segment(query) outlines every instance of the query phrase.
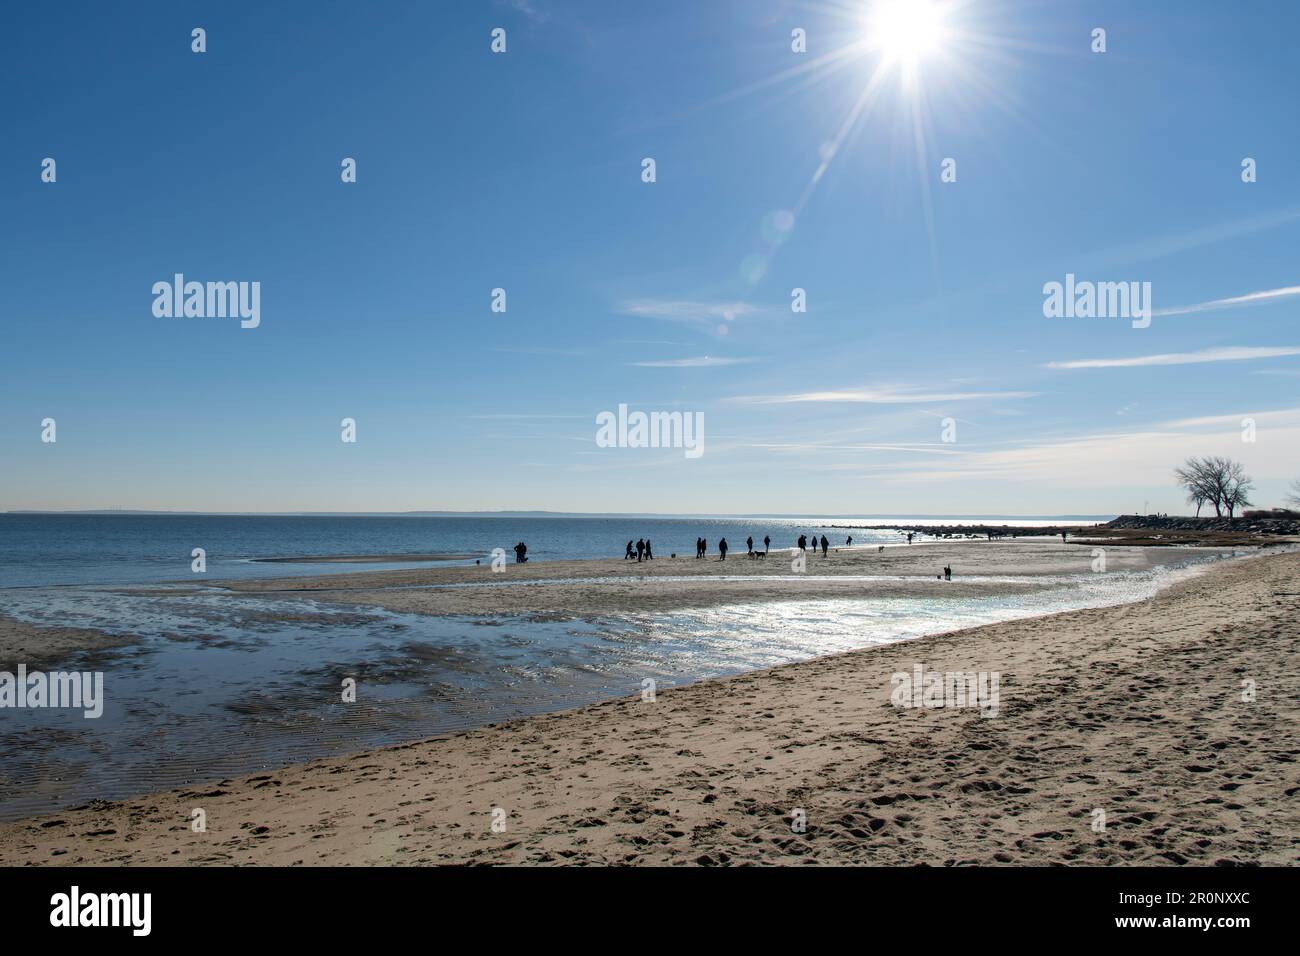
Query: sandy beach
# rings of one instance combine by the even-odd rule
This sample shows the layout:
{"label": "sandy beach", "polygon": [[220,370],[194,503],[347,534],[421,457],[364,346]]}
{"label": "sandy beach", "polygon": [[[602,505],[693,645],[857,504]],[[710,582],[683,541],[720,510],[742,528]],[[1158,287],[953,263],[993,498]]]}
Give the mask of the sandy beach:
{"label": "sandy beach", "polygon": [[[434,864],[438,863],[771,864],[1294,864],[1300,861],[1297,776],[1300,658],[1300,554],[1278,554],[1217,563],[1141,602],[997,624],[715,680],[459,734],[116,803],[101,803],[0,827],[0,862],[7,864]],[[971,707],[915,708],[891,704],[891,678],[920,664],[928,671],[997,672],[1001,704],[992,718]],[[195,809],[205,812],[205,832],[190,827]],[[463,568],[400,573],[457,576]],[[554,573],[541,565],[517,569],[521,575]]]}

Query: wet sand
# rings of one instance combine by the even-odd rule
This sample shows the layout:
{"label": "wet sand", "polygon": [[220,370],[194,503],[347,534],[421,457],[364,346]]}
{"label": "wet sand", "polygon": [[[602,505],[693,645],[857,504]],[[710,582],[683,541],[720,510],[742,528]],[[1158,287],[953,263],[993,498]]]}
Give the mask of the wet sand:
{"label": "wet sand", "polygon": [[[639,562],[620,559],[508,563],[498,573],[489,565],[307,576],[220,584],[236,593],[377,606],[396,612],[476,615],[537,613],[573,617],[624,612],[672,611],[739,603],[824,598],[948,598],[1025,594],[1057,586],[1051,578],[1092,572],[1095,545],[1023,540],[1015,541],[949,541],[885,547],[831,550],[826,557],[808,552],[803,572],[792,570],[793,553],[774,550],[762,561],[732,552],[727,559],[681,557]],[[1223,549],[1105,546],[1106,571],[1140,570],[1228,553]],[[953,581],[938,579],[944,566],[952,566]],[[995,580],[1003,576],[1025,580]]]}
{"label": "wet sand", "polygon": [[[1284,554],[1218,563],[1142,602],[1001,623],[732,677],[485,729],[118,803],[102,804],[0,827],[0,862],[7,864],[423,864],[436,863],[781,864],[1295,864],[1300,861],[1300,801],[1296,801],[1300,711],[1300,554]],[[891,676],[918,665],[937,671],[997,671],[1001,676],[999,715],[990,719],[969,708],[915,709],[891,705]],[[195,807],[206,811],[206,833],[190,829]],[[791,831],[799,811],[807,818],[806,832]]]}
{"label": "wet sand", "polygon": [[134,638],[109,635],[102,631],[92,629],[57,627],[39,627],[0,615],[0,670],[12,671],[22,662],[31,671],[60,664],[83,652],[99,652],[134,644]]}

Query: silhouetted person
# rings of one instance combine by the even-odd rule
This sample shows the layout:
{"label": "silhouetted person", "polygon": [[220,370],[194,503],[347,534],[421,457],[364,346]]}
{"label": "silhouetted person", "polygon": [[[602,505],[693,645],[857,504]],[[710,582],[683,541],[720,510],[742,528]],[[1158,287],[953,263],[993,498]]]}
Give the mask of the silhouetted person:
{"label": "silhouetted person", "polygon": [[625,560],[635,558],[633,541],[629,540],[626,545]]}
{"label": "silhouetted person", "polygon": [[520,541],[514,548],[517,563],[525,563],[527,560],[526,554],[527,550],[526,544]]}
{"label": "silhouetted person", "polygon": [[765,552],[770,550],[770,536],[765,535],[764,539]]}
{"label": "silhouetted person", "polygon": [[807,540],[805,535],[800,535],[797,541],[798,548],[802,551],[806,550],[806,540]]}
{"label": "silhouetted person", "polygon": [[913,533],[909,532],[908,534],[907,532],[907,542],[909,545],[912,543],[913,537]]}
{"label": "silhouetted person", "polygon": [[700,540],[700,557],[702,558],[706,556],[707,552],[707,539],[702,537]]}
{"label": "silhouetted person", "polygon": [[823,534],[820,540],[823,557],[827,556],[829,542],[826,536]]}
{"label": "silhouetted person", "polygon": [[636,552],[638,564],[642,561],[645,549],[645,543],[641,538],[636,543]]}
{"label": "silhouetted person", "polygon": [[1062,543],[1066,543],[1067,536],[1067,532],[1063,531],[1061,533]]}
{"label": "silhouetted person", "polygon": [[748,536],[746,540],[748,554],[753,555],[753,540],[752,536]]}
{"label": "silhouetted person", "polygon": [[653,558],[651,543],[649,539],[645,539],[645,554],[646,560],[652,560]]}
{"label": "silhouetted person", "polygon": [[951,580],[952,572],[950,566],[944,566],[944,578],[949,581]]}
{"label": "silhouetted person", "polygon": [[718,545],[720,556],[719,560],[725,561],[726,554],[728,549],[728,546],[725,538],[721,538]]}
{"label": "silhouetted person", "polygon": [[848,536],[846,540],[846,547],[851,545],[853,540],[852,536]]}

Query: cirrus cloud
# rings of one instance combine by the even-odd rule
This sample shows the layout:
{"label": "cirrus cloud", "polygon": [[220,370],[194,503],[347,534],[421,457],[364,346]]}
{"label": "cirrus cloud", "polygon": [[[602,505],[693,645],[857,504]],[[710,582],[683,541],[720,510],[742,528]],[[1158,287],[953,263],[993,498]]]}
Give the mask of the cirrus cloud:
{"label": "cirrus cloud", "polygon": [[1088,359],[1045,363],[1044,367],[1055,369],[1112,368],[1143,367],[1197,364],[1230,361],[1242,361],[1300,355],[1300,347],[1252,347],[1233,346],[1207,349],[1186,353],[1166,353],[1124,358]]}
{"label": "cirrus cloud", "polygon": [[847,389],[765,396],[741,396],[729,400],[746,404],[850,403],[876,404],[905,404],[1035,398],[1039,393],[1027,391],[949,391],[931,390],[917,386],[882,385],[868,388]]}

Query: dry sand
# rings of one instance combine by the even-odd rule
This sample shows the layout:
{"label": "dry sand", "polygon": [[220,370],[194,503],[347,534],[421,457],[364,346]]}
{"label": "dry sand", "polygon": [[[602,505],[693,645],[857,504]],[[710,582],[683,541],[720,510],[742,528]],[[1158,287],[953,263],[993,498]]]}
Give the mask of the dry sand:
{"label": "dry sand", "polygon": [[[624,699],[467,733],[0,826],[0,863],[73,864],[784,863],[916,864],[1011,863],[1295,864],[1300,861],[1297,718],[1300,714],[1300,554],[1284,554],[1222,563],[1143,602],[991,625],[660,692],[655,701]],[[1000,713],[990,720],[971,709],[905,709],[890,704],[891,675],[919,663],[938,671],[999,671]],[[193,809],[206,811],[207,832],[191,832]],[[806,812],[807,832],[791,832],[791,814]],[[505,811],[506,832],[493,832],[493,808]],[[1093,831],[1095,810],[1106,812],[1105,832]],[[1242,701],[1245,681],[1254,681],[1257,698]]]}

